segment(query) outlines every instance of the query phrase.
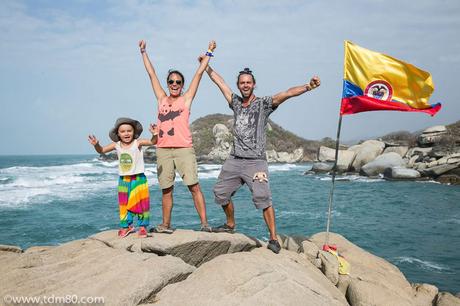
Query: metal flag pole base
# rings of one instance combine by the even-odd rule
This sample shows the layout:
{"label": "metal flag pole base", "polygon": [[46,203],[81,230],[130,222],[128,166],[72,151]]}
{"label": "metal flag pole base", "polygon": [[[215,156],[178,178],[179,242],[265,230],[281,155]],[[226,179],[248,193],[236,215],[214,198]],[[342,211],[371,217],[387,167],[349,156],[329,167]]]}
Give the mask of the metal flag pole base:
{"label": "metal flag pole base", "polygon": [[336,249],[336,247],[334,246],[329,246],[329,236],[331,219],[331,215],[333,199],[333,195],[335,184],[335,180],[337,169],[338,156],[340,135],[342,120],[342,115],[339,116],[339,117],[337,133],[336,142],[335,159],[334,164],[332,170],[332,183],[329,196],[328,215],[327,219],[326,232],[325,242],[323,246],[323,250],[327,251],[329,249]]}

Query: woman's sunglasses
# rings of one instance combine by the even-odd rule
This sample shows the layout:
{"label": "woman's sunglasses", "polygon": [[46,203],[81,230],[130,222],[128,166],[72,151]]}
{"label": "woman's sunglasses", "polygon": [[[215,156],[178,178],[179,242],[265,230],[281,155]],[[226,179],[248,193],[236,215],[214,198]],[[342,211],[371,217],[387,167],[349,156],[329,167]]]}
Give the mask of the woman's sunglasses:
{"label": "woman's sunglasses", "polygon": [[182,81],[180,80],[174,80],[170,79],[169,81],[168,79],[168,84],[171,85],[175,83],[178,85],[181,85],[182,83]]}

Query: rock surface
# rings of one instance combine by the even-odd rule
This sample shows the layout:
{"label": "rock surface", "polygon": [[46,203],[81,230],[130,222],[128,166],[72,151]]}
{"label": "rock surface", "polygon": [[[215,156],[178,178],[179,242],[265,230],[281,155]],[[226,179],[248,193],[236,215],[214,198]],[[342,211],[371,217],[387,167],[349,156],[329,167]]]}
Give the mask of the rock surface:
{"label": "rock surface", "polygon": [[287,305],[349,305],[340,291],[329,282],[320,271],[301,255],[293,252],[283,251],[277,255],[266,249],[256,249],[251,252],[219,256],[218,258],[201,266],[186,280],[178,284],[173,284],[164,288],[156,297],[154,305]]}
{"label": "rock surface", "polygon": [[[355,157],[355,152],[350,150],[339,150],[338,154],[337,169],[340,172],[344,172],[348,171]],[[335,149],[333,149],[323,146],[321,146],[318,153],[318,160],[322,162],[334,162],[335,160]]]}
{"label": "rock surface", "polygon": [[364,165],[361,169],[360,174],[367,176],[375,176],[379,174],[383,174],[384,170],[388,168],[399,166],[405,166],[405,162],[399,154],[394,152],[386,153],[379,156],[372,161]]}
{"label": "rock surface", "polygon": [[[421,293],[417,299],[417,293],[403,275],[396,267],[385,260],[369,253],[350,242],[340,235],[331,233],[329,239],[329,244],[333,244],[337,245],[339,252],[351,265],[351,269],[346,290],[347,299],[350,305],[432,305],[432,296],[428,294],[423,298]],[[325,233],[318,233],[309,238],[320,247],[324,244],[325,238]],[[339,279],[338,287],[342,286]]]}
{"label": "rock surface", "polygon": [[384,173],[384,177],[385,179],[394,180],[412,180],[420,178],[421,176],[420,172],[416,170],[397,166],[398,167],[393,167],[385,169]]}
{"label": "rock surface", "polygon": [[383,152],[385,145],[383,142],[375,140],[367,140],[361,144],[350,147],[348,150],[352,151],[356,153],[356,155],[351,167],[353,171],[359,172],[364,165],[372,161]]}

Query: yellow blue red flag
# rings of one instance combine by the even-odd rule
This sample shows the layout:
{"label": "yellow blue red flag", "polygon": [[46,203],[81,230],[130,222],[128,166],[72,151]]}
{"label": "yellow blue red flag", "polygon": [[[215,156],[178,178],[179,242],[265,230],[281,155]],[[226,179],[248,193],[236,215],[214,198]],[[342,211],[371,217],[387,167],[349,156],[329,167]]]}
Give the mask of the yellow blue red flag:
{"label": "yellow blue red flag", "polygon": [[418,112],[424,112],[434,116],[441,108],[441,103],[429,104],[429,99],[434,89],[434,87],[430,73],[422,70],[410,64],[386,55],[363,48],[345,40],[344,72],[343,91],[341,106],[341,115],[358,113],[367,111],[388,110]]}

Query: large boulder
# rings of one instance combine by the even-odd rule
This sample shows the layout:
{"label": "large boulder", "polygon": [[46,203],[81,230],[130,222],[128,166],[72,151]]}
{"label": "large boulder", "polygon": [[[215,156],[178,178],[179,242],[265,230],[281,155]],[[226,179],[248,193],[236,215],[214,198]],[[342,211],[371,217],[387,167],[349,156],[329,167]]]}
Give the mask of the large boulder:
{"label": "large boulder", "polygon": [[399,166],[405,166],[405,162],[399,154],[394,152],[386,153],[379,156],[374,160],[364,165],[361,169],[360,174],[368,176],[375,176],[379,174],[383,174],[384,170],[388,168]]}
{"label": "large boulder", "polygon": [[219,162],[221,161],[225,161],[228,157],[230,153],[231,149],[231,145],[232,135],[228,128],[223,124],[215,124],[213,128],[213,133],[215,140],[214,139],[215,144],[210,152],[207,157],[207,159]]}
{"label": "large boulder", "polygon": [[69,296],[97,298],[98,304],[113,305],[136,305],[148,299],[151,295],[170,283],[181,281],[194,271],[195,267],[187,264],[179,258],[171,256],[161,256],[151,253],[139,253],[110,247],[102,242],[91,239],[86,239],[69,242],[54,248],[50,248],[41,252],[28,252],[22,253],[0,252],[0,275],[2,275],[2,284],[0,288],[0,296],[47,296],[64,297]]}
{"label": "large boulder", "polygon": [[394,167],[388,168],[384,170],[384,178],[390,180],[412,180],[417,179],[421,177],[421,175],[419,171],[413,169],[398,166]]}
{"label": "large boulder", "polygon": [[442,292],[437,295],[436,304],[434,305],[439,306],[460,306],[460,298],[455,296],[450,293],[446,292]]}
{"label": "large boulder", "polygon": [[317,162],[313,164],[312,167],[310,171],[317,173],[327,173],[331,171],[333,167],[333,165],[328,163],[321,162]]}
{"label": "large boulder", "polygon": [[419,170],[423,176],[431,177],[435,178],[441,175],[457,168],[460,166],[460,162],[459,164],[445,164],[429,168],[425,168],[421,170]]}
{"label": "large boulder", "polygon": [[421,147],[432,146],[440,141],[443,135],[444,136],[447,132],[447,131],[446,127],[442,125],[437,125],[439,126],[434,126],[427,129],[423,131],[421,135],[418,136],[417,141],[417,142]]}
{"label": "large boulder", "polygon": [[250,252],[224,255],[202,265],[184,281],[179,284],[171,284],[162,289],[156,296],[152,305],[296,305],[348,305],[344,296],[318,269],[307,260],[303,254],[283,250],[277,255],[264,248],[259,248]]}
{"label": "large boulder", "polygon": [[361,144],[350,147],[348,150],[356,153],[354,160],[351,165],[351,169],[357,172],[361,171],[361,167],[368,163],[372,161],[384,151],[385,145],[383,142],[375,140],[367,140]]}
{"label": "large boulder", "polygon": [[387,153],[394,152],[398,154],[402,157],[405,157],[409,149],[409,147],[407,146],[388,146],[390,147],[386,147],[383,152],[384,154]]}
{"label": "large boulder", "polygon": [[[339,234],[330,233],[328,243],[337,245],[339,253],[350,263],[351,267],[350,273],[347,278],[339,278],[338,287],[345,291],[348,302],[352,305],[390,305],[433,306],[433,294],[428,292],[413,288],[398,268],[385,260],[365,251],[352,243]],[[325,233],[318,233],[309,238],[320,248],[324,244],[325,238]],[[344,286],[341,282],[346,280],[348,286]]]}
{"label": "large boulder", "polygon": [[[337,170],[340,172],[344,172],[348,171],[355,157],[355,153],[354,151],[344,150],[339,150],[338,153]],[[323,146],[322,145],[319,149],[318,154],[318,160],[322,162],[334,162],[335,160],[335,149],[333,149]]]}
{"label": "large boulder", "polygon": [[223,233],[218,234],[178,229],[172,235],[162,234],[153,234],[153,236],[146,239],[138,239],[134,234],[124,239],[119,239],[116,235],[116,231],[107,231],[99,233],[89,238],[100,241],[113,248],[126,250],[132,252],[141,252],[154,253],[161,256],[170,255],[180,258],[185,262],[194,266],[198,266],[220,255],[230,253],[248,251],[261,246],[257,240],[238,233],[233,234]]}

